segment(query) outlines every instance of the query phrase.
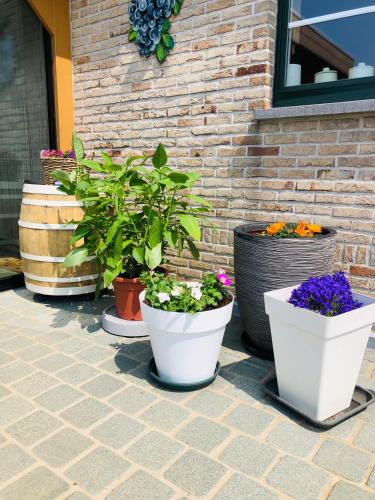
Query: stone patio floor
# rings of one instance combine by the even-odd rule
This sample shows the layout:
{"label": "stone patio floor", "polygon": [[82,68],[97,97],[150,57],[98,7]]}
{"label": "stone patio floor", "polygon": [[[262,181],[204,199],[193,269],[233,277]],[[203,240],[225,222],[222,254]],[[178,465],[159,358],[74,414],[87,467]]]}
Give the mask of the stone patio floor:
{"label": "stone patio floor", "polygon": [[[24,289],[0,293],[0,498],[12,500],[88,499],[154,500],[200,498],[227,500],[284,498],[350,500],[375,498],[375,404],[359,415],[327,432],[314,430],[266,397],[262,389],[262,382],[273,368],[272,363],[249,357],[239,345],[240,324],[236,316],[227,330],[221,353],[222,372],[213,385],[197,392],[185,393],[168,392],[152,384],[148,377],[147,364],[152,354],[148,339],[126,339],[109,335],[101,329],[100,313],[113,299],[108,297],[96,302],[56,300],[39,301]],[[375,350],[367,349],[359,381],[365,386],[375,388]]]}

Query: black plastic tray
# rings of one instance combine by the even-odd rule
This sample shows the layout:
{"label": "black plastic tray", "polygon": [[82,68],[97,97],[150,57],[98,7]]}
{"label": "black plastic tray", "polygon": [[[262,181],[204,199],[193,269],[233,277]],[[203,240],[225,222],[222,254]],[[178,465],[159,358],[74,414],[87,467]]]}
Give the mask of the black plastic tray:
{"label": "black plastic tray", "polygon": [[323,429],[328,429],[333,427],[366,409],[369,405],[373,403],[375,399],[375,395],[372,391],[357,385],[355,388],[350,406],[344,410],[322,421],[314,419],[300,411],[287,401],[279,396],[278,387],[276,378],[272,378],[264,384],[265,392],[274,399],[278,401],[301,416],[314,426]]}
{"label": "black plastic tray", "polygon": [[218,361],[213,376],[207,379],[194,384],[189,384],[181,383],[183,384],[172,383],[165,381],[159,377],[154,358],[152,358],[149,363],[150,374],[152,379],[160,385],[165,388],[175,391],[187,392],[201,389],[211,384],[216,378],[220,371],[221,366]]}

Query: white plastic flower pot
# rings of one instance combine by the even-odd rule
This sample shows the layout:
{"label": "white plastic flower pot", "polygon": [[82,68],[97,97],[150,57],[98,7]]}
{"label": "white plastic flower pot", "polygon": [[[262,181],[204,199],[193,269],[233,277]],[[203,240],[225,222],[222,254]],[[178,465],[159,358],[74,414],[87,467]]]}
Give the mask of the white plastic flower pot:
{"label": "white plastic flower pot", "polygon": [[279,395],[303,413],[316,420],[324,420],[349,407],[351,401],[372,325],[375,320],[375,299],[354,293],[353,298],[365,304],[361,308],[333,317],[326,317],[312,311],[297,307],[287,302],[295,286],[264,293],[265,309],[269,316],[274,352]]}
{"label": "white plastic flower pot", "polygon": [[147,326],[150,337],[152,349],[159,377],[165,382],[177,384],[195,384],[208,379],[214,374],[225,329],[231,318],[233,305],[233,296],[230,303],[220,308],[195,314],[176,312],[169,312],[153,308],[144,303],[145,291],[140,294],[142,317]]}

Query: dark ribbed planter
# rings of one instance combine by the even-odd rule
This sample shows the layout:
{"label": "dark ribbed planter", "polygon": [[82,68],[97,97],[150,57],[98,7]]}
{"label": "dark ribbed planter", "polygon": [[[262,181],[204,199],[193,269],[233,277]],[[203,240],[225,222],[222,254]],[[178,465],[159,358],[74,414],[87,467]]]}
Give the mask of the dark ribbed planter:
{"label": "dark ribbed planter", "polygon": [[312,238],[278,238],[263,236],[258,233],[267,226],[263,225],[245,224],[234,229],[234,264],[236,293],[241,319],[245,330],[242,337],[245,347],[255,355],[265,359],[273,359],[273,351],[269,321],[264,308],[264,292],[299,284],[310,277],[334,272],[335,240],[336,230],[325,228],[322,235]]}

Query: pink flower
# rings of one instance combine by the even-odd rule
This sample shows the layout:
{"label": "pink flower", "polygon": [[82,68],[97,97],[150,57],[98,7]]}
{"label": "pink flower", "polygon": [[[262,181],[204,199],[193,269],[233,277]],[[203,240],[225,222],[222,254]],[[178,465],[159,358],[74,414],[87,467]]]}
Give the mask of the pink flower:
{"label": "pink flower", "polygon": [[224,286],[229,286],[231,285],[231,281],[230,279],[223,269],[220,269],[218,275],[217,273],[217,278],[220,283]]}

